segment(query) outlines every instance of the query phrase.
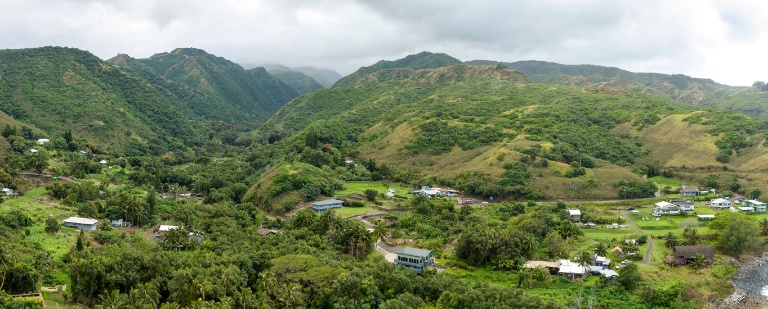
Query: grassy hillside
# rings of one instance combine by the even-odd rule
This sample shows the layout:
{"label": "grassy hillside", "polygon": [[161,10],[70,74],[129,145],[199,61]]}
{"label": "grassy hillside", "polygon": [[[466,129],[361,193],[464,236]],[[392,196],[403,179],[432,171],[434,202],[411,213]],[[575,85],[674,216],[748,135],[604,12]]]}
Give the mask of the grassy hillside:
{"label": "grassy hillside", "polygon": [[[565,65],[556,63],[540,61],[520,61],[508,63],[502,63],[511,69],[520,71],[528,75],[536,82],[565,85],[593,90],[604,89],[620,89],[665,96],[678,101],[700,106],[704,103],[738,93],[742,88],[719,84],[709,79],[695,78],[679,74],[672,75],[656,73],[634,73],[617,68],[593,65]],[[498,61],[478,60],[464,62],[470,65],[497,65]]]}
{"label": "grassy hillside", "polygon": [[398,68],[406,68],[416,70],[438,68],[448,66],[461,64],[461,61],[448,55],[439,53],[422,52],[418,54],[410,55],[404,58],[392,61],[382,60],[370,66],[362,67],[355,72],[337,81],[334,86],[347,85],[356,83],[359,79],[364,77],[369,74],[382,70]]}
{"label": "grassy hillside", "polygon": [[120,148],[132,142],[149,143],[156,145],[175,144],[177,139],[183,140],[189,138],[193,131],[190,124],[173,103],[159,91],[145,81],[106,63],[88,52],[69,48],[46,47],[41,48],[0,51],[0,79],[4,80],[0,85],[0,110],[14,119],[28,124],[51,134],[72,129],[75,138],[82,138],[107,148]]}
{"label": "grassy hillside", "polygon": [[[278,142],[287,151],[301,151],[309,124],[317,135],[319,144],[329,144],[343,152],[390,165],[400,173],[410,173],[415,179],[430,178],[444,183],[457,185],[466,177],[485,179],[489,182],[500,181],[510,173],[510,164],[525,161],[530,175],[527,182],[536,186],[545,198],[593,198],[616,197],[615,182],[621,180],[643,181],[638,174],[652,160],[668,156],[665,165],[711,166],[720,149],[715,144],[723,136],[711,135],[718,126],[709,123],[728,123],[723,119],[703,119],[690,117],[693,111],[681,104],[658,96],[650,96],[635,92],[613,93],[590,91],[569,87],[534,83],[521,73],[492,67],[458,65],[428,70],[394,69],[378,71],[361,78],[351,85],[340,85],[301,96],[287,105],[266,122],[259,134],[270,142]],[[696,164],[683,161],[685,149],[675,145],[673,140],[664,144],[674,120],[675,127],[684,126],[699,128],[697,133],[710,139],[691,139],[690,143],[701,146],[703,153],[692,156]],[[587,167],[583,175],[568,175],[580,166]]]}
{"label": "grassy hillside", "polygon": [[207,120],[218,120],[237,125],[243,128],[252,128],[275,112],[286,103],[298,95],[294,89],[269,74],[262,68],[247,70],[236,64],[223,58],[212,55],[197,48],[176,49],[169,53],[156,54],[146,59],[135,59],[119,56],[109,61],[121,65],[147,79],[153,81],[167,89],[171,94],[181,99],[184,107]]}

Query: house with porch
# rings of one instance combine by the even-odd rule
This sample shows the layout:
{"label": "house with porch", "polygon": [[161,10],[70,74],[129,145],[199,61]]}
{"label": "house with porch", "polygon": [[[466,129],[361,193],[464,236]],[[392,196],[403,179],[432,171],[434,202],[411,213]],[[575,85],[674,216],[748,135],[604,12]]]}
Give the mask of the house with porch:
{"label": "house with porch", "polygon": [[597,273],[603,270],[608,268],[610,266],[611,260],[603,256],[600,256],[596,254],[594,254],[590,257],[592,257],[591,265],[589,265],[591,272]]}
{"label": "house with porch", "polygon": [[343,202],[343,201],[335,199],[329,199],[325,200],[311,203],[311,207],[314,211],[319,212],[323,212],[329,209],[340,208],[342,208]]}
{"label": "house with porch", "polygon": [[736,208],[739,210],[736,212],[748,214],[753,214],[755,213],[755,209],[754,207],[750,207],[744,206],[745,207],[740,207]]}
{"label": "house with porch", "polygon": [[700,191],[698,187],[693,187],[682,185],[679,195],[685,197],[699,196]]}
{"label": "house with porch", "polygon": [[681,211],[693,211],[694,209],[694,205],[693,207],[694,202],[692,200],[676,199],[675,200],[671,200],[668,202],[679,207]]}
{"label": "house with porch", "polygon": [[753,207],[755,211],[755,212],[764,213],[766,212],[766,207],[767,209],[768,204],[761,202],[757,200],[746,200],[742,202],[742,206]]}
{"label": "house with porch", "polygon": [[701,255],[704,259],[705,263],[711,263],[714,259],[715,255],[713,247],[708,245],[698,245],[694,246],[675,246],[673,250],[673,255],[665,257],[667,261],[676,265],[685,265],[695,259],[697,255]]}
{"label": "house with porch", "polygon": [[581,280],[586,272],[588,270],[583,267],[569,260],[560,260],[560,268],[558,274],[572,280]]}
{"label": "house with porch", "polygon": [[397,257],[394,262],[398,265],[401,265],[418,274],[422,274],[425,269],[435,263],[433,251],[428,250],[409,247],[404,247],[402,251],[396,252]]}
{"label": "house with porch", "polygon": [[681,211],[680,207],[671,203],[664,201],[662,201],[655,204],[656,207],[653,209],[652,216],[671,215],[679,215]]}
{"label": "house with porch", "polygon": [[717,198],[710,201],[710,206],[711,208],[720,209],[727,209],[731,207],[732,207],[732,201],[721,198]]}

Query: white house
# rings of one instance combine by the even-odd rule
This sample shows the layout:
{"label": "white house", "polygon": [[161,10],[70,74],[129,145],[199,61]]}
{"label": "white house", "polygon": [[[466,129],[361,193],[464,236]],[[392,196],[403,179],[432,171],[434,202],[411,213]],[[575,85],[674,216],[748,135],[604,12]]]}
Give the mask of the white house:
{"label": "white house", "polygon": [[667,215],[676,215],[680,214],[680,207],[678,206],[665,201],[662,201],[655,204],[656,206],[653,210],[653,211],[652,215],[656,216]]}
{"label": "white house", "polygon": [[560,260],[560,268],[558,274],[570,279],[574,280],[578,279],[582,279],[582,278],[586,271],[585,267],[580,266],[576,263],[572,262],[569,260]]}
{"label": "white house", "polygon": [[670,200],[669,203],[670,203],[679,207],[680,207],[680,210],[685,211],[692,211],[694,210],[693,201],[691,200],[683,200],[679,199],[677,200]]}
{"label": "white house", "polygon": [[0,196],[6,196],[11,197],[15,196],[15,193],[13,189],[7,188],[3,188],[1,189],[0,190]]}
{"label": "white house", "polygon": [[732,203],[728,200],[722,198],[718,198],[710,201],[710,207],[718,209],[726,209],[732,207]]}
{"label": "white house", "polygon": [[42,145],[51,141],[48,139],[40,138],[42,139],[37,139],[36,142],[37,144]]}
{"label": "white house", "polygon": [[71,217],[63,221],[64,226],[73,227],[85,231],[93,231],[97,229],[97,225],[98,219],[85,218],[75,217]]}

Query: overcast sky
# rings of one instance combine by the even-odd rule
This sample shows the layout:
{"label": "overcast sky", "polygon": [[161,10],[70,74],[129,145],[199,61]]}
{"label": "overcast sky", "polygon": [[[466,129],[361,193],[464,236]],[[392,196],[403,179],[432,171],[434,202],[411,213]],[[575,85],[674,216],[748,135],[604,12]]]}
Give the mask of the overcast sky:
{"label": "overcast sky", "polygon": [[140,59],[179,47],[196,47],[239,63],[277,63],[293,66],[308,65],[333,69],[344,75],[382,59],[393,60],[420,51],[443,52],[462,60],[484,59],[501,61],[540,60],[569,64],[591,64],[613,66],[636,72],[680,73],[696,77],[703,77],[731,85],[750,85],[756,80],[768,80],[768,1],[646,0],[537,0],[527,1],[493,0],[454,1],[446,0],[272,0],[1,0],[0,8],[0,48],[20,48],[46,46],[67,46],[87,50],[106,60],[122,52]]}

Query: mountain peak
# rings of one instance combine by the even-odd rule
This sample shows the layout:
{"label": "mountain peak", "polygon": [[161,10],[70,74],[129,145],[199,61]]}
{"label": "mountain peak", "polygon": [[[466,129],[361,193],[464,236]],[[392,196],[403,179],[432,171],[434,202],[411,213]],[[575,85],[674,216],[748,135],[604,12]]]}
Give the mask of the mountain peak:
{"label": "mountain peak", "polygon": [[460,60],[443,53],[433,53],[425,51],[417,54],[413,54],[397,60],[392,61],[386,60],[382,60],[373,65],[366,67],[362,67],[355,72],[337,82],[334,86],[346,84],[353,84],[358,80],[366,75],[387,69],[402,68],[406,68],[415,70],[428,69],[434,69],[447,66],[462,64]]}

